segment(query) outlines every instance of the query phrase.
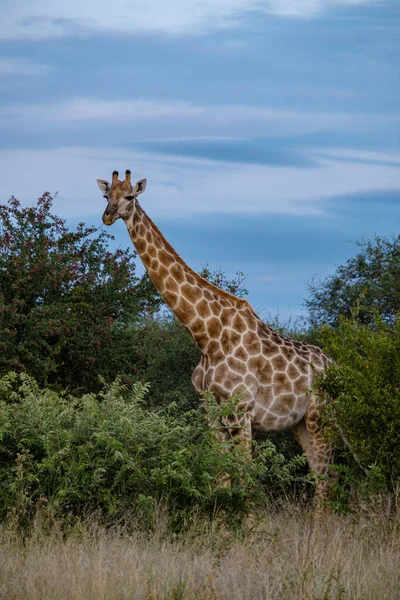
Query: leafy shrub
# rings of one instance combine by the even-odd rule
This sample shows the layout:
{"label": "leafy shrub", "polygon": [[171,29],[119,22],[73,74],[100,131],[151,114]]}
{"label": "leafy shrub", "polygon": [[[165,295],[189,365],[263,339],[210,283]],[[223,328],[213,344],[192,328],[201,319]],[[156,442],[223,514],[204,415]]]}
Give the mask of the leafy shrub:
{"label": "leafy shrub", "polygon": [[10,370],[30,373],[41,384],[76,390],[92,391],[99,389],[98,379],[99,373],[111,383],[117,374],[133,377],[132,344],[125,331],[125,324],[143,312],[158,307],[159,300],[148,293],[146,281],[141,281],[135,276],[134,252],[119,249],[113,252],[108,250],[109,235],[80,223],[75,231],[68,230],[64,221],[52,213],[53,198],[46,192],[33,207],[23,208],[13,196],[7,205],[0,205],[0,375]]}
{"label": "leafy shrub", "polygon": [[336,364],[329,368],[325,377],[320,380],[320,385],[333,399],[333,428],[336,445],[342,446],[345,439],[343,454],[346,460],[341,469],[347,481],[352,485],[357,485],[360,490],[394,490],[400,481],[400,318],[395,319],[393,326],[389,325],[376,315],[373,325],[367,326],[354,319],[342,320],[339,328],[335,329],[324,328],[323,335],[325,350],[336,360]]}
{"label": "leafy shrub", "polygon": [[317,327],[327,323],[333,327],[340,326],[340,318],[356,318],[361,324],[373,324],[376,311],[386,323],[393,324],[396,314],[400,309],[400,235],[390,239],[376,236],[373,241],[362,240],[356,243],[360,251],[343,265],[339,266],[334,274],[321,282],[312,282],[310,286],[310,297],[305,301],[305,305],[309,312],[311,326]]}
{"label": "leafy shrub", "polygon": [[[77,398],[63,396],[49,390],[41,390],[33,379],[24,374],[10,374],[0,380],[0,459],[2,466],[0,477],[0,502],[2,517],[11,516],[25,525],[40,507],[45,507],[56,518],[72,517],[97,510],[114,518],[119,518],[127,511],[135,511],[150,524],[157,503],[166,503],[174,521],[178,522],[192,510],[213,511],[218,507],[238,516],[245,510],[249,499],[265,504],[266,499],[288,490],[298,475],[298,468],[305,462],[302,456],[287,462],[269,441],[258,449],[256,459],[249,463],[240,448],[227,442],[224,452],[206,423],[204,412],[199,410],[177,415],[172,404],[163,413],[147,409],[144,405],[147,386],[138,383],[129,391],[117,381],[97,395],[90,394]],[[214,424],[235,405],[213,407]],[[226,473],[231,479],[232,487],[220,487],[219,476]]]}
{"label": "leafy shrub", "polygon": [[173,317],[166,315],[160,316],[156,319],[146,318],[132,325],[131,330],[132,339],[135,350],[134,359],[137,379],[150,382],[150,389],[146,397],[149,405],[154,408],[162,408],[173,402],[182,413],[199,406],[199,399],[191,382],[192,373],[200,359],[200,351],[191,336],[180,322]]}

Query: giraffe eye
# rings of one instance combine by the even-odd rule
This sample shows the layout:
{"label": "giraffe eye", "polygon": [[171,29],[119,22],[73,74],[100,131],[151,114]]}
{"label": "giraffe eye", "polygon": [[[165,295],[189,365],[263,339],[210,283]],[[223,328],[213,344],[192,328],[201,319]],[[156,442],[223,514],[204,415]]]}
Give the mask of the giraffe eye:
{"label": "giraffe eye", "polygon": [[134,198],[134,196],[132,195],[128,196],[126,196],[126,198],[127,200],[132,201]]}

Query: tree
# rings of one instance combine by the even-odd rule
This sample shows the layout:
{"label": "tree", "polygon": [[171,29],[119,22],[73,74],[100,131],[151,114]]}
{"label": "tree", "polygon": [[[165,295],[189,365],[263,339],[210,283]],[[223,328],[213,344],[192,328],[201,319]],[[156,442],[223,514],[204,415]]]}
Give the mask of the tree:
{"label": "tree", "polygon": [[89,391],[98,388],[98,375],[112,381],[118,374],[134,375],[132,342],[126,333],[126,324],[140,314],[157,309],[158,302],[135,275],[135,254],[127,250],[109,251],[108,243],[112,236],[80,223],[75,231],[70,231],[63,220],[52,214],[53,199],[48,192],[38,199],[35,206],[23,208],[13,196],[6,205],[0,205],[0,374],[11,370],[30,373],[42,385],[56,385],[63,388]]}
{"label": "tree", "polygon": [[370,489],[395,490],[400,481],[400,315],[395,318],[392,326],[386,323],[376,314],[373,326],[362,324],[353,319],[342,319],[340,326],[334,330],[326,326],[321,333],[325,349],[335,361],[319,381],[319,385],[332,399],[329,410],[333,409],[332,421],[336,447],[342,447],[346,460],[343,468],[350,483],[359,485],[361,476],[363,486]]}
{"label": "tree", "polygon": [[211,271],[208,263],[206,263],[199,272],[200,276],[207,280],[214,285],[240,298],[243,298],[248,295],[248,291],[244,286],[245,277],[242,271],[238,271],[232,279],[228,279],[220,268],[213,271]]}
{"label": "tree", "polygon": [[400,311],[400,235],[391,239],[377,237],[372,241],[362,240],[356,243],[361,250],[355,257],[351,258],[343,265],[338,267],[335,274],[319,283],[313,282],[310,286],[310,297],[306,300],[305,304],[309,312],[311,324],[315,328],[325,323],[333,327],[339,326],[340,317],[351,318],[357,310],[356,317],[360,323],[369,324],[373,322],[376,311],[380,314],[383,320],[388,323],[393,323],[396,313]]}

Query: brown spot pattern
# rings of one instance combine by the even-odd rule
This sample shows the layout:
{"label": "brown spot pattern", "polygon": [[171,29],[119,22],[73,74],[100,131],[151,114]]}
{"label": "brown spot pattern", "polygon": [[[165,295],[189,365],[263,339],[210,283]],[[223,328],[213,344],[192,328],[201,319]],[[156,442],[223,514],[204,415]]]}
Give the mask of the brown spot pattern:
{"label": "brown spot pattern", "polygon": [[234,353],[235,357],[243,361],[245,361],[248,357],[248,355],[244,347],[240,345],[240,346],[237,347]]}
{"label": "brown spot pattern", "polygon": [[293,388],[295,394],[300,394],[306,390],[310,385],[309,378],[305,376],[303,376],[294,381]]}
{"label": "brown spot pattern", "polygon": [[207,330],[211,338],[218,338],[222,330],[222,326],[221,323],[218,318],[214,317],[207,321]]}
{"label": "brown spot pattern", "polygon": [[271,363],[274,370],[279,371],[285,371],[287,364],[287,362],[282,355],[278,355],[271,359]]}
{"label": "brown spot pattern", "polygon": [[181,287],[181,291],[185,297],[186,299],[192,303],[194,303],[200,298],[201,294],[200,288],[199,287],[186,284]]}
{"label": "brown spot pattern", "polygon": [[269,361],[265,361],[263,368],[259,372],[260,382],[263,384],[267,384],[271,382],[273,370],[271,365]]}
{"label": "brown spot pattern", "polygon": [[296,379],[299,375],[300,374],[297,368],[291,363],[290,363],[288,367],[287,373],[289,378],[292,380]]}
{"label": "brown spot pattern", "polygon": [[203,299],[196,305],[196,310],[200,317],[204,319],[210,316],[211,314],[211,310],[209,304],[210,303],[207,303],[205,299]]}
{"label": "brown spot pattern", "polygon": [[292,384],[285,374],[283,373],[274,373],[273,376],[272,380],[274,389],[275,395],[279,395],[283,392],[287,392],[292,391]]}

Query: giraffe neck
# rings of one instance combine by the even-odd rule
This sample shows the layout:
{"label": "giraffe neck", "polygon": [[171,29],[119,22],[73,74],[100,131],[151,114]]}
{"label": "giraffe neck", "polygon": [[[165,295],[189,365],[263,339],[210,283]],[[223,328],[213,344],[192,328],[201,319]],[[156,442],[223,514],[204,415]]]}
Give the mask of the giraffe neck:
{"label": "giraffe neck", "polygon": [[166,303],[175,315],[184,325],[202,350],[213,339],[217,337],[222,328],[221,315],[224,310],[249,306],[247,301],[238,298],[214,286],[194,272],[179,256],[164,237],[156,226],[136,201],[136,208],[132,216],[125,221],[131,239],[152,281]]}

